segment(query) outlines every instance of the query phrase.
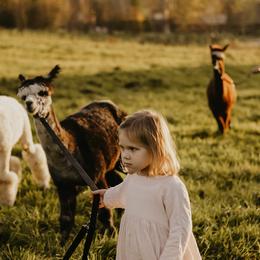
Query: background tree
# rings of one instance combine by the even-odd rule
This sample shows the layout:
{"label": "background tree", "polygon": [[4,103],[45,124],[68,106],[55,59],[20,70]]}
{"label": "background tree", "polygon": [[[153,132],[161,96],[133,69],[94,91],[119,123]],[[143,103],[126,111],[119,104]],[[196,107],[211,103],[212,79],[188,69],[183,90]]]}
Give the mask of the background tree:
{"label": "background tree", "polygon": [[[130,30],[132,25],[137,25],[136,29],[140,30],[145,29],[157,30],[159,26],[160,31],[169,32],[172,30],[186,30],[195,25],[199,28],[217,26],[221,23],[227,29],[238,29],[243,32],[252,25],[259,26],[260,8],[260,4],[259,0],[214,0],[210,1],[206,0],[119,0],[55,0],[0,0],[0,26],[7,27],[15,27],[20,29],[29,28],[37,29],[50,28],[65,28],[69,30],[78,29],[83,29],[94,26],[111,27],[115,29]],[[148,27],[142,25],[149,25]]]}

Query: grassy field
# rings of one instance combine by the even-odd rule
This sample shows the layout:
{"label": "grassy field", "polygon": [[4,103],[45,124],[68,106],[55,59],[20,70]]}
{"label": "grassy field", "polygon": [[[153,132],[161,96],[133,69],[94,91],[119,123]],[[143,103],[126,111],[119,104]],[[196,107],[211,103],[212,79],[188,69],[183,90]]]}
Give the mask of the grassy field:
{"label": "grassy field", "polygon": [[[259,65],[260,49],[259,39],[237,39],[233,36],[226,54],[226,70],[237,83],[238,99],[233,112],[232,129],[226,136],[216,135],[217,126],[207,106],[205,90],[212,73],[208,44],[194,42],[186,45],[154,43],[145,42],[140,36],[134,38],[113,36],[91,36],[61,33],[0,31],[0,94],[15,96],[18,83],[17,76],[21,73],[30,76],[45,74],[56,64],[61,65],[62,71],[55,84],[54,105],[57,115],[61,119],[93,100],[110,99],[129,113],[142,108],[153,108],[162,112],[167,119],[173,136],[176,141],[182,167],[180,174],[187,186],[192,204],[194,231],[203,259],[260,259],[259,247],[260,239],[260,141],[260,74],[248,77],[248,73],[253,66]],[[66,249],[59,246],[59,205],[54,185],[47,191],[40,190],[32,180],[28,167],[23,162],[23,176],[14,208],[0,206],[0,259],[32,260],[37,259],[61,259]],[[91,259],[114,259],[117,235],[110,237],[106,234],[102,235],[98,231],[91,249]],[[87,190],[78,197],[76,224],[70,239],[79,231],[81,226],[88,218],[91,199],[90,192]],[[71,259],[79,259],[84,245],[80,246]],[[21,156],[21,149],[18,144],[13,151],[16,155]],[[219,43],[227,43],[231,39],[223,37]],[[115,222],[119,224],[119,219],[115,217]]]}

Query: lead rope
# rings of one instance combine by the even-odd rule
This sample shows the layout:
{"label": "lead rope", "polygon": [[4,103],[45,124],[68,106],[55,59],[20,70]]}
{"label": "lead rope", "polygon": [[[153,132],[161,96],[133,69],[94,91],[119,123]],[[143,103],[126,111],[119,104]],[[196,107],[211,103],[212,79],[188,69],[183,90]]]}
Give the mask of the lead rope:
{"label": "lead rope", "polygon": [[87,232],[87,236],[85,241],[83,253],[82,260],[87,260],[89,251],[93,238],[96,226],[97,215],[99,206],[99,202],[100,198],[99,195],[94,195],[92,206],[91,214],[89,224],[82,225],[82,226],[80,230],[67,250],[63,258],[63,260],[68,260],[76,249],[81,241],[82,241]]}
{"label": "lead rope", "polygon": [[[89,251],[93,238],[96,226],[97,215],[99,206],[100,197],[98,194],[93,197],[92,207],[91,214],[89,224],[83,225],[70,246],[64,255],[63,260],[68,260],[76,249],[82,240],[87,232],[86,242],[85,240],[83,255],[81,260],[87,260]],[[53,130],[48,123],[45,118],[38,118],[51,136],[56,144],[60,147],[66,157],[76,169],[84,181],[90,188],[93,191],[99,189],[96,185],[86,172],[79,163],[72,155],[65,146]]]}

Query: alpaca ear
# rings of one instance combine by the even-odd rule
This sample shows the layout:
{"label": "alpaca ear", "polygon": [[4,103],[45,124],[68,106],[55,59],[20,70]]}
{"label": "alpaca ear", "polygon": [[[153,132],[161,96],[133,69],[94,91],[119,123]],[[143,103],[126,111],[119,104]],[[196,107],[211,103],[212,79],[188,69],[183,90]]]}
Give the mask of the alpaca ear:
{"label": "alpaca ear", "polygon": [[229,44],[226,44],[222,49],[222,51],[225,51],[229,46]]}
{"label": "alpaca ear", "polygon": [[21,74],[20,73],[18,77],[21,82],[25,81],[27,79]]}
{"label": "alpaca ear", "polygon": [[51,81],[55,78],[57,77],[58,73],[59,73],[61,68],[60,69],[59,65],[57,65],[48,73],[47,78],[47,79]]}

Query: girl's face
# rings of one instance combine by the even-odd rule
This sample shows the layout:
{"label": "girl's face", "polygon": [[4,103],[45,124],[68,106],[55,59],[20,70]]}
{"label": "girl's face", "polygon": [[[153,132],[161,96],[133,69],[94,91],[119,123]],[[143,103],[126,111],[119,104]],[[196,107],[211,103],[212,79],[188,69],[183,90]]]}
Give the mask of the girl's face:
{"label": "girl's face", "polygon": [[145,174],[145,169],[150,165],[152,161],[152,157],[150,151],[145,148],[141,143],[137,141],[133,141],[129,139],[125,131],[126,130],[120,129],[119,132],[119,143],[121,150],[121,156],[123,164],[127,169],[129,174],[138,173]]}

